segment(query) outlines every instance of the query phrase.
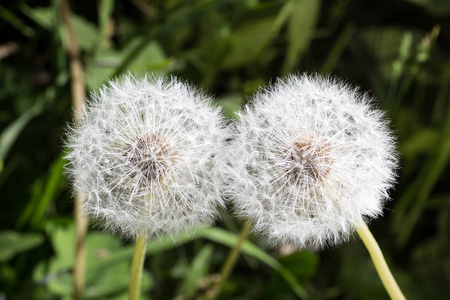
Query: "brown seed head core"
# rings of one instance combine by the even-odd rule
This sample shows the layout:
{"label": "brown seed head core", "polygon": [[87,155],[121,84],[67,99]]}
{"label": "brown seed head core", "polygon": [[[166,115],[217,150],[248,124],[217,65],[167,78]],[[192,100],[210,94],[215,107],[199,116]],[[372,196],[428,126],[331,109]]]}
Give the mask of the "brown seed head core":
{"label": "brown seed head core", "polygon": [[291,147],[286,153],[288,162],[286,172],[291,182],[301,185],[310,185],[324,180],[330,171],[330,167],[333,162],[332,158],[330,156],[330,149],[328,144],[316,139],[309,137],[305,138],[301,138],[294,142]]}
{"label": "brown seed head core", "polygon": [[139,176],[149,182],[159,181],[163,177],[168,175],[172,166],[176,161],[176,152],[171,144],[165,139],[152,134],[146,134],[136,138],[134,143],[128,144],[125,154],[127,161],[132,167],[131,173],[134,176]]}

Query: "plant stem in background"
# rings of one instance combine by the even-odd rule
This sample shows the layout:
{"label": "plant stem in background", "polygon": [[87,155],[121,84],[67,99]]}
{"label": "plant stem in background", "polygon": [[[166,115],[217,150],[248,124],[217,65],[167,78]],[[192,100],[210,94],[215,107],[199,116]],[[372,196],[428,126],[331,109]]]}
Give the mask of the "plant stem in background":
{"label": "plant stem in background", "polygon": [[396,282],[384,258],[381,250],[378,244],[365,223],[361,221],[362,225],[357,231],[360,236],[370,255],[377,271],[381,280],[391,299],[396,300],[406,299],[403,294]]}
{"label": "plant stem in background", "polygon": [[[69,39],[67,49],[70,59],[71,95],[72,93],[72,105],[75,111],[75,120],[76,122],[85,100],[86,91],[85,87],[83,66],[80,60],[80,52],[78,47],[76,37],[71,22],[71,13],[69,4],[67,0],[62,0],[61,5],[61,11],[62,19],[67,31]],[[73,278],[73,284],[74,288],[73,299],[77,300],[81,299],[84,291],[85,279],[86,257],[86,250],[85,241],[88,225],[88,221],[84,216],[82,207],[83,199],[80,194],[76,194],[74,206],[74,214],[76,229],[76,245],[75,260]]]}
{"label": "plant stem in background", "polygon": [[239,238],[236,244],[230,252],[220,271],[220,277],[218,282],[211,288],[210,293],[207,297],[210,300],[214,300],[219,294],[223,285],[227,280],[236,263],[240,253],[242,245],[247,238],[249,234],[250,230],[250,221],[247,221],[242,229],[241,234],[240,232]]}
{"label": "plant stem in background", "polygon": [[[71,22],[71,13],[69,4],[67,0],[62,0],[61,6],[62,18],[65,25],[67,29],[69,40],[68,46],[67,50],[70,58],[70,73],[71,81],[72,103],[74,108],[77,113],[81,112],[82,106],[85,100],[86,92],[85,87],[84,76],[84,72],[82,64],[80,58],[80,53],[77,42],[75,34]],[[76,114],[75,118],[79,117]]]}
{"label": "plant stem in background", "polygon": [[129,300],[135,300],[139,299],[143,267],[145,257],[146,243],[146,234],[143,232],[137,239],[135,243],[134,251],[133,255],[130,275],[129,292]]}

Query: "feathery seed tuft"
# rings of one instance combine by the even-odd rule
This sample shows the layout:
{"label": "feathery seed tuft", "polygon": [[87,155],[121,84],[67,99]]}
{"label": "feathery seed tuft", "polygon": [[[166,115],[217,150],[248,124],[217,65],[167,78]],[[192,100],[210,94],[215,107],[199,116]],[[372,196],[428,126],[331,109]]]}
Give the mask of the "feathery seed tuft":
{"label": "feathery seed tuft", "polygon": [[389,199],[388,191],[396,180],[397,156],[395,149],[395,140],[381,111],[373,107],[373,99],[340,81],[329,77],[300,75],[278,80],[275,85],[266,88],[255,95],[242,113],[235,129],[235,138],[228,148],[227,160],[229,184],[226,192],[234,205],[235,213],[243,219],[250,219],[253,223],[255,232],[266,233],[273,244],[289,242],[299,248],[309,248],[316,249],[324,246],[337,244],[346,239],[363,220],[380,216],[385,201]]}
{"label": "feathery seed tuft", "polygon": [[69,164],[67,169],[76,191],[85,197],[84,207],[86,214],[91,218],[97,219],[102,227],[118,232],[127,237],[135,238],[143,231],[147,232],[149,239],[164,234],[174,235],[180,232],[188,232],[205,222],[212,222],[217,214],[217,207],[224,205],[220,195],[222,179],[220,172],[225,161],[220,159],[223,145],[229,134],[224,124],[220,109],[211,107],[211,99],[192,87],[175,78],[166,79],[153,75],[139,79],[128,75],[116,80],[110,81],[96,93],[91,94],[91,99],[85,107],[78,123],[69,129],[67,145],[69,149],[67,156]]}

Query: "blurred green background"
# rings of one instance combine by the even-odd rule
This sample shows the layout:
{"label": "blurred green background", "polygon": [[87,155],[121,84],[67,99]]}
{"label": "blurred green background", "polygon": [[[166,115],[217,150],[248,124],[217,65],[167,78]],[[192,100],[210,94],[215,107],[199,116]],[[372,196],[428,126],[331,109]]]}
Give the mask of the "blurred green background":
{"label": "blurred green background", "polygon": [[[92,92],[107,80],[129,70],[134,73],[154,72],[177,75],[208,91],[231,119],[235,109],[245,104],[246,97],[262,86],[290,72],[314,72],[335,74],[377,98],[390,119],[397,135],[401,161],[398,183],[382,217],[372,222],[371,227],[407,299],[448,299],[450,280],[450,183],[449,164],[450,142],[450,1],[442,0],[321,1],[309,0],[266,1],[260,0],[172,0],[71,1],[72,14],[71,18],[86,74],[86,89]],[[61,1],[1,1],[0,9],[0,299],[70,299],[74,249],[73,197],[63,174],[62,144],[65,128],[72,118],[67,30],[61,18]],[[388,299],[364,246],[357,236],[341,246],[315,253],[269,248],[264,237],[251,237],[243,249],[244,253],[220,296],[221,299],[298,299],[302,288],[314,299]],[[142,299],[200,299],[220,268],[242,225],[225,211],[217,227],[201,230],[189,238],[180,237],[176,244],[171,240],[150,242],[147,250]],[[87,237],[88,257],[86,299],[126,299],[132,244],[91,227]]]}

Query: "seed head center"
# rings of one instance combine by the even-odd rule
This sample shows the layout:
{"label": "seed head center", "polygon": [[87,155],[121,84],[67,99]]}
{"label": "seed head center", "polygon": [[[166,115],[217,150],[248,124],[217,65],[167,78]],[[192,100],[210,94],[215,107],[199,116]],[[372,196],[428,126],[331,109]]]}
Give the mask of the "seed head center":
{"label": "seed head center", "polygon": [[152,134],[147,134],[137,137],[132,143],[128,144],[125,154],[132,169],[130,173],[134,176],[138,176],[144,179],[148,182],[158,181],[165,176],[169,175],[171,169],[176,160],[176,152],[171,144],[165,139]]}
{"label": "seed head center", "polygon": [[330,155],[330,149],[328,145],[322,141],[310,138],[306,138],[295,141],[287,152],[287,174],[291,181],[297,184],[304,185],[310,185],[324,180],[330,172],[330,167],[333,161]]}

